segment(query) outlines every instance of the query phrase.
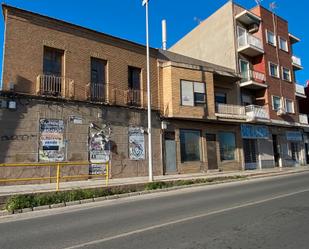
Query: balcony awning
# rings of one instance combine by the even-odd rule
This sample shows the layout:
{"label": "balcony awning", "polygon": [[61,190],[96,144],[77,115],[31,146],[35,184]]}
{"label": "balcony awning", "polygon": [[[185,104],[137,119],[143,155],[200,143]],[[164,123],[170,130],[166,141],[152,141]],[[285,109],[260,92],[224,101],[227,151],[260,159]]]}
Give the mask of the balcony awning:
{"label": "balcony awning", "polygon": [[247,10],[245,10],[235,16],[236,20],[237,20],[244,24],[249,26],[250,25],[255,24],[259,25],[261,21],[261,18],[258,16]]}
{"label": "balcony awning", "polygon": [[240,83],[240,87],[241,87],[254,90],[264,89],[268,87],[268,85],[264,83],[260,83],[253,80],[251,80],[244,82]]}
{"label": "balcony awning", "polygon": [[294,43],[300,42],[300,38],[297,37],[290,33],[289,32],[289,36],[291,44],[296,44]]}

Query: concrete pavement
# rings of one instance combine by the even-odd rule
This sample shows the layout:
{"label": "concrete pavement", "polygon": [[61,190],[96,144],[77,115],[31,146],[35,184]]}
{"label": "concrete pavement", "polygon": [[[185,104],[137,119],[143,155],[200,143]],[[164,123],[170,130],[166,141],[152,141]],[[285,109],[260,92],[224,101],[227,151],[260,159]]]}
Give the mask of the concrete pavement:
{"label": "concrete pavement", "polygon": [[[169,175],[155,176],[154,179],[156,181],[162,181],[183,180],[203,178],[212,178],[228,176],[237,176],[260,177],[296,173],[305,171],[309,171],[309,165],[307,166],[294,167],[278,168],[257,170],[243,171],[238,171],[222,172],[214,171],[205,173],[185,174]],[[34,184],[20,185],[0,186],[0,196],[5,196],[18,194],[22,194],[55,191],[56,185],[55,183],[47,183],[45,184]],[[93,188],[98,187],[105,186],[105,180],[97,179],[91,179],[91,180],[64,182],[60,182],[60,190],[67,190],[81,188]],[[142,177],[118,178],[109,180],[109,186],[128,185],[133,184],[144,183],[148,182],[148,176]]]}
{"label": "concrete pavement", "polygon": [[254,179],[247,181],[234,182],[179,190],[89,204],[73,208],[69,207],[41,212],[26,213],[0,219],[0,248],[5,249],[18,248],[29,249],[87,248],[114,249],[144,248],[151,249],[163,248],[176,249],[228,249],[238,249],[242,248],[259,249],[288,249],[293,248],[308,249],[309,239],[307,234],[309,221],[309,171],[303,173],[273,177]]}

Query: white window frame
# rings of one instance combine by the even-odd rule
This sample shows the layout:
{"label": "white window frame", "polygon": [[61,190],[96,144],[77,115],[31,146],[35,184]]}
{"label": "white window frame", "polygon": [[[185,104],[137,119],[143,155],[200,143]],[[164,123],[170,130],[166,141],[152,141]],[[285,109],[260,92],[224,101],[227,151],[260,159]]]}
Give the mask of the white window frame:
{"label": "white window frame", "polygon": [[[279,48],[284,51],[287,52],[289,52],[288,41],[284,38],[279,36]],[[286,47],[286,49],[282,47],[281,46],[281,40],[285,41]]]}
{"label": "white window frame", "polygon": [[240,60],[239,58],[239,63],[240,73],[242,74],[241,70],[241,66],[242,62],[246,63],[247,65],[247,79],[250,80],[250,62],[247,60],[241,58]]}
{"label": "white window frame", "polygon": [[[292,81],[291,76],[291,70],[290,69],[285,67],[281,67],[281,76],[283,80],[290,82]],[[288,70],[289,72],[289,79],[285,79],[284,76],[284,70]]]}
{"label": "white window frame", "polygon": [[[285,99],[285,106],[286,108],[285,109],[287,113],[291,113],[294,114],[295,113],[294,102],[293,100],[289,99]],[[289,111],[288,108],[288,103],[289,101],[292,105],[292,111]]]}
{"label": "white window frame", "polygon": [[[281,107],[282,109],[282,102],[281,97],[274,95],[272,95],[272,110],[276,111],[280,110]],[[274,100],[275,98],[279,98],[280,104],[278,109],[276,110],[274,107]]]}
{"label": "white window frame", "polygon": [[[193,81],[189,80],[185,80],[181,79],[180,82],[180,88],[181,106],[189,106],[193,107],[197,106],[206,105],[206,83],[204,82]],[[183,100],[183,83],[191,83],[192,85],[191,90],[192,88],[192,95],[190,92],[190,97],[192,97],[192,104],[185,104]],[[197,102],[195,98],[195,93],[200,91],[197,91],[195,90],[196,84],[202,84],[203,86],[204,102]]]}
{"label": "white window frame", "polygon": [[[274,32],[270,31],[271,30],[266,30],[266,40],[268,44],[276,47],[277,45],[277,40]],[[274,39],[274,43],[271,43],[268,38],[268,33],[271,33],[273,35]]]}
{"label": "white window frame", "polygon": [[[280,75],[279,68],[278,64],[271,62],[269,62],[268,65],[269,71],[269,75],[276,78],[280,78]],[[277,75],[272,75],[271,72],[271,65],[273,65],[277,67]]]}

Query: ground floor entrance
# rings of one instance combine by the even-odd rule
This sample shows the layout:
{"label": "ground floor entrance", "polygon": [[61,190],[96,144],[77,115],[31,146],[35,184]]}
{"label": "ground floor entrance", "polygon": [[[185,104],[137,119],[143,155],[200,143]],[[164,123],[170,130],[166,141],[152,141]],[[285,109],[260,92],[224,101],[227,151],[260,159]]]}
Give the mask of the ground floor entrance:
{"label": "ground floor entrance", "polygon": [[251,169],[255,169],[258,167],[257,148],[257,140],[255,139],[243,139],[244,160],[245,164],[245,169],[247,170]]}
{"label": "ground floor entrance", "polygon": [[177,169],[176,164],[176,147],[175,136],[175,132],[165,132],[164,135],[164,155],[165,161],[164,159],[165,169],[165,173],[168,174],[176,173]]}

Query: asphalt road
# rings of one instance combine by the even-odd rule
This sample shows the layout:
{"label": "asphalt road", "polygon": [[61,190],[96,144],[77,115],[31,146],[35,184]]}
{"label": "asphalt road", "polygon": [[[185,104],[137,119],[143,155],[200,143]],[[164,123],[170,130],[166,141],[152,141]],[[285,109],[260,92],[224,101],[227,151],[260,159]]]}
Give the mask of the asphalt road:
{"label": "asphalt road", "polygon": [[206,186],[108,201],[84,205],[37,212],[27,213],[0,219],[0,249],[49,248],[82,248],[135,249],[139,248],[156,249],[160,248],[177,249],[253,249],[257,248],[286,249],[309,249],[309,172],[297,174],[216,185]]}

